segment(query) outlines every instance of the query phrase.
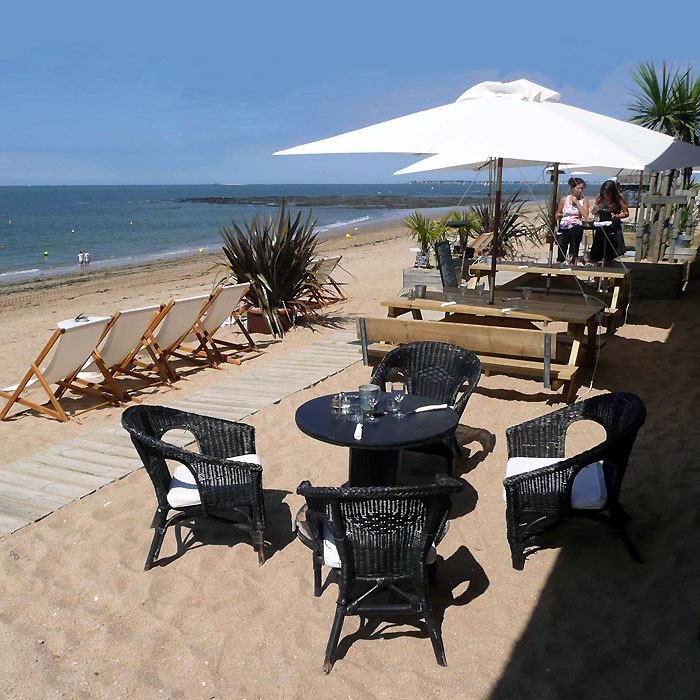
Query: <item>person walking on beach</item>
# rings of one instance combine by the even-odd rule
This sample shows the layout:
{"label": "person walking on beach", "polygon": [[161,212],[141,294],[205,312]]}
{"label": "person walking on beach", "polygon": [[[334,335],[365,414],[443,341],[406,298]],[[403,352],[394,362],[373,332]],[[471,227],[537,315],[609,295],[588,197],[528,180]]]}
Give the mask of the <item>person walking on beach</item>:
{"label": "person walking on beach", "polygon": [[86,249],[84,252],[84,262],[86,267],[89,267],[90,265],[90,255],[88,251]]}
{"label": "person walking on beach", "polygon": [[80,268],[84,267],[85,262],[84,255],[84,251],[81,250],[78,254],[78,261]]}
{"label": "person walking on beach", "polygon": [[591,248],[590,257],[591,262],[602,262],[602,266],[610,266],[614,259],[625,252],[625,246],[622,228],[622,220],[628,218],[629,214],[628,203],[620,191],[616,182],[612,180],[607,180],[601,185],[600,192],[596,199],[591,212],[596,215],[599,222],[612,222],[608,225],[596,227]]}
{"label": "person walking on beach", "polygon": [[583,179],[571,177],[568,181],[570,192],[561,199],[555,216],[559,222],[559,232],[557,236],[557,245],[558,249],[557,262],[563,262],[567,260],[576,265],[579,255],[579,250],[583,234],[583,221],[589,216],[589,207],[585,192],[586,184]]}

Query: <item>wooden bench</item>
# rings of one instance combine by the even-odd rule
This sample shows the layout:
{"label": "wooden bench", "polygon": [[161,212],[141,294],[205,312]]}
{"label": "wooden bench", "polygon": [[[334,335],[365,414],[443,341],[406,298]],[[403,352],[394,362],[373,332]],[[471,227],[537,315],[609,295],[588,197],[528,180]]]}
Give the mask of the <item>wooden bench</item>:
{"label": "wooden bench", "polygon": [[577,366],[573,360],[566,364],[555,361],[557,339],[556,334],[537,329],[505,327],[491,325],[448,323],[440,321],[412,320],[396,318],[358,318],[357,330],[362,346],[364,364],[377,364],[386,353],[400,345],[418,341],[431,341],[448,343],[471,350],[479,357],[484,372],[487,376],[492,372],[511,375],[542,378],[545,388],[557,389],[562,388],[565,401],[570,402],[575,398]]}

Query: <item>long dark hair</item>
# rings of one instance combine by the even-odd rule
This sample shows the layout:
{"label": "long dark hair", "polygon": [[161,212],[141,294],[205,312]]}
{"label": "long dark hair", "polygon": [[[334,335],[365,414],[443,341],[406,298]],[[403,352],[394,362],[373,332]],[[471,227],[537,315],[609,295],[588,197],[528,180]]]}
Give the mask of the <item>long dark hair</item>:
{"label": "long dark hair", "polygon": [[586,183],[582,178],[576,177],[573,177],[569,178],[568,183],[569,187],[573,190],[576,186],[582,185],[586,188]]}
{"label": "long dark hair", "polygon": [[619,211],[621,211],[623,203],[627,204],[626,200],[620,191],[616,181],[612,180],[607,180],[602,183],[599,194],[597,199],[598,203],[606,196],[609,196],[611,205],[615,207]]}

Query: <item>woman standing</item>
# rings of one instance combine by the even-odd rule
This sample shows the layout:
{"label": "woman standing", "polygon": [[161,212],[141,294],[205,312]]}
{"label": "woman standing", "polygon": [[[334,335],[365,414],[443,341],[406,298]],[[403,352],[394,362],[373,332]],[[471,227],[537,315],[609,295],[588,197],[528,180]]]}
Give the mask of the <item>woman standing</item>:
{"label": "woman standing", "polygon": [[558,250],[557,261],[562,262],[568,259],[572,264],[576,264],[579,254],[579,249],[583,234],[583,220],[587,218],[589,213],[589,207],[585,192],[586,183],[583,179],[571,177],[568,181],[571,192],[560,200],[556,216],[559,223],[559,233],[557,237]]}
{"label": "woman standing", "polygon": [[610,224],[596,227],[591,248],[590,258],[592,262],[602,262],[603,266],[610,266],[614,259],[625,252],[625,246],[621,221],[629,217],[629,209],[627,201],[621,193],[615,181],[607,180],[601,185],[600,192],[593,207],[593,213],[597,214],[598,222],[611,222]]}

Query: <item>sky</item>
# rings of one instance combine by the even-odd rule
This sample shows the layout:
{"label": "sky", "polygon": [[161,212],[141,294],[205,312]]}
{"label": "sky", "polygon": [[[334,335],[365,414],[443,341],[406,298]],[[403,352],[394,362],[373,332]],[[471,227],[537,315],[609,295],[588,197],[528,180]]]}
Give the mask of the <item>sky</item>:
{"label": "sky", "polygon": [[558,90],[566,103],[624,119],[632,85],[629,72],[642,60],[667,61],[700,69],[696,22],[679,20],[655,5],[615,3],[585,5],[561,2],[365,2],[277,2],[159,2],[38,2],[29,0],[4,5],[0,54],[0,185],[53,184],[343,183],[400,182],[391,173],[415,159],[380,155],[272,157],[274,151],[452,101],[474,82],[525,78]]}

